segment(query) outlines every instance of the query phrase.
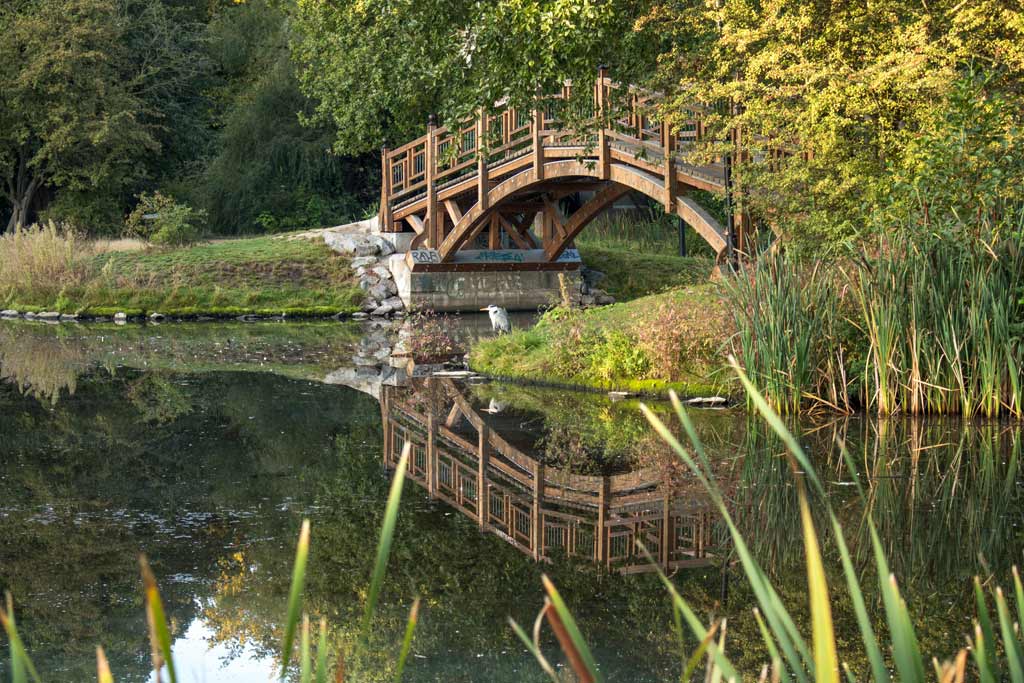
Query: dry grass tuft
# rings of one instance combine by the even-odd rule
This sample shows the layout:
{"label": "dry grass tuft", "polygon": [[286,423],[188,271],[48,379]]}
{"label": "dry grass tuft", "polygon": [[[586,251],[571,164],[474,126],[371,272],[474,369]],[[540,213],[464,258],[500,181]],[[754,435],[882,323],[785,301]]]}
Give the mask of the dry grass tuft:
{"label": "dry grass tuft", "polygon": [[83,283],[89,275],[95,252],[92,244],[74,231],[57,225],[51,221],[46,224],[20,229],[0,237],[0,292],[18,289],[55,295],[67,286],[77,286]]}

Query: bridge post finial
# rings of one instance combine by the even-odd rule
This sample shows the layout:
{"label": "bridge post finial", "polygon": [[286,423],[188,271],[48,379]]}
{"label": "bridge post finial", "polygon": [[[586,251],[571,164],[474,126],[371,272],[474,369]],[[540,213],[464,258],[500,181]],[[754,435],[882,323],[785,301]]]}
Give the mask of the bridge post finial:
{"label": "bridge post finial", "polygon": [[428,127],[433,128],[437,126],[437,118],[436,114],[432,113],[428,115]]}

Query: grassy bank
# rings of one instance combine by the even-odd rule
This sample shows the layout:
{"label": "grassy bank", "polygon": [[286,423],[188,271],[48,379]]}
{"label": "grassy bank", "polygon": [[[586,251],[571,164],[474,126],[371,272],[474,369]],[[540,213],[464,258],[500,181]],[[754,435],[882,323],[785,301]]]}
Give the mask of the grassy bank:
{"label": "grassy bank", "polygon": [[653,392],[672,388],[689,397],[722,394],[728,390],[722,368],[721,351],[731,333],[729,317],[723,312],[719,287],[713,283],[678,288],[605,307],[583,310],[554,309],[546,313],[535,327],[483,341],[471,350],[470,363],[473,370],[500,377],[581,385],[595,388]]}
{"label": "grassy bank", "polygon": [[358,310],[363,298],[346,261],[317,241],[276,239],[267,237],[210,242],[180,248],[101,252],[96,245],[48,228],[18,235],[7,235],[0,243],[0,307],[35,312],[47,310],[84,315],[110,315],[120,310],[134,316],[157,312],[167,315],[234,315],[249,314],[327,315]]}

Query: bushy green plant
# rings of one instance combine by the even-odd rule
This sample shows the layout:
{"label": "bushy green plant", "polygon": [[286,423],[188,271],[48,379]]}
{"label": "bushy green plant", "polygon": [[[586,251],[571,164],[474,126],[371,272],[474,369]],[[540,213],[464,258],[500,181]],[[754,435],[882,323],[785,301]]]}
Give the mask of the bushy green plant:
{"label": "bushy green plant", "polygon": [[185,204],[176,202],[173,198],[158,191],[151,194],[144,193],[139,195],[137,207],[130,213],[125,222],[126,233],[131,236],[144,239],[155,245],[166,246],[180,246],[193,243],[198,240],[205,215],[203,211],[194,209]]}

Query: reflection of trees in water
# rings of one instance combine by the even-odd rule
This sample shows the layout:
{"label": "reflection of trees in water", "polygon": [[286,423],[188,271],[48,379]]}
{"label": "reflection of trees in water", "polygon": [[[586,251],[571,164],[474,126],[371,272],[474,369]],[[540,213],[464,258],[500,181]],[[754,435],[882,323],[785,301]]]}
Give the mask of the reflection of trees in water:
{"label": "reflection of trees in water", "polygon": [[[148,647],[136,557],[146,551],[157,574],[175,633],[183,633],[215,594],[213,588],[222,567],[240,552],[247,556],[262,547],[267,595],[246,594],[243,599],[269,623],[278,623],[283,612],[295,533],[303,511],[313,508],[317,489],[334,466],[333,434],[352,431],[371,443],[380,410],[371,398],[334,387],[313,385],[270,375],[227,373],[215,375],[149,375],[127,370],[119,376],[84,374],[75,395],[50,408],[0,385],[5,408],[0,415],[0,506],[0,588],[14,592],[23,633],[47,681],[81,681],[95,678],[95,644],[104,644],[119,682],[148,680]],[[145,424],[151,403],[159,406],[158,419]],[[140,390],[149,397],[142,409],[136,404]]]}
{"label": "reflection of trees in water", "polygon": [[58,328],[53,328],[46,334],[31,334],[27,325],[15,324],[2,324],[0,328],[0,380],[14,384],[24,393],[37,399],[55,405],[63,392],[74,395],[79,375],[89,368],[91,363],[88,353],[72,339],[58,333]]}
{"label": "reflection of trees in water", "polygon": [[[867,564],[872,556],[866,516],[870,513],[886,547],[893,571],[905,582],[935,587],[952,583],[966,590],[968,578],[979,572],[1006,571],[1019,558],[1024,539],[1020,531],[1024,516],[1024,473],[1021,468],[1022,432],[1020,425],[960,421],[956,419],[889,419],[844,418],[814,427],[804,426],[801,441],[817,465],[842,522],[856,560]],[[739,507],[745,521],[747,537],[771,567],[787,568],[802,560],[791,552],[793,540],[799,537],[799,519],[790,469],[782,443],[756,420],[748,428],[747,459],[744,467],[745,503]],[[828,528],[823,506],[817,506],[819,529]],[[839,443],[845,444],[849,455],[844,459]],[[858,491],[857,482],[863,487],[863,501]]]}
{"label": "reflection of trees in water", "polygon": [[292,376],[320,379],[327,373],[350,363],[355,343],[361,332],[357,326],[320,323],[291,323],[287,325],[264,323],[177,323],[159,328],[140,325],[117,327],[102,325],[69,326],[5,321],[0,327],[0,380],[14,384],[28,395],[55,405],[62,395],[73,395],[82,374],[95,367],[113,368],[117,366],[184,372],[252,369]]}

